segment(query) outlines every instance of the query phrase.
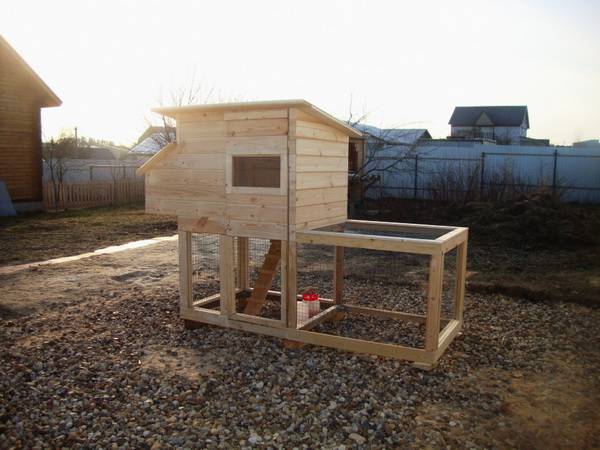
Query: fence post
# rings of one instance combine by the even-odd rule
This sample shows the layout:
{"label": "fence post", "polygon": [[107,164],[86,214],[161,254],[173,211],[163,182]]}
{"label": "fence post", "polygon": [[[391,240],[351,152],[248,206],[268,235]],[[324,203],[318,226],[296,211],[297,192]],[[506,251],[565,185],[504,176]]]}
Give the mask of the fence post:
{"label": "fence post", "polygon": [[418,192],[418,154],[415,154],[414,174],[414,186],[413,199],[417,200]]}
{"label": "fence post", "polygon": [[484,186],[485,166],[485,161],[486,153],[482,151],[481,156],[481,161],[480,182],[480,201],[482,200],[483,196]]}
{"label": "fence post", "polygon": [[558,150],[556,149],[554,150],[553,159],[553,168],[552,189],[552,193],[553,197],[556,197],[556,193],[557,185],[556,186],[557,180],[557,166]]}

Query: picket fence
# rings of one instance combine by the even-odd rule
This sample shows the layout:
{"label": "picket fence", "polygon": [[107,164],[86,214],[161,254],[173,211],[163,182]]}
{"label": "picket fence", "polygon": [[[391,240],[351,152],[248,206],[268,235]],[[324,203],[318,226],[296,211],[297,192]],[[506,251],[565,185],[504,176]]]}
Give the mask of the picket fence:
{"label": "picket fence", "polygon": [[63,183],[57,186],[57,190],[52,182],[45,183],[43,187],[43,201],[44,209],[48,210],[61,209],[84,208],[100,206],[119,205],[141,202],[144,202],[144,179],[140,180],[133,180],[77,183]]}

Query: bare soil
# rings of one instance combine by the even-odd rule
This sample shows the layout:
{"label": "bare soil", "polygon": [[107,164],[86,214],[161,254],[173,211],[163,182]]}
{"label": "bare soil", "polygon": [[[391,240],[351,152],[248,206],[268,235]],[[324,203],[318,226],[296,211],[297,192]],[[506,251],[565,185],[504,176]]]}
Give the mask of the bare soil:
{"label": "bare soil", "polygon": [[176,231],[176,221],[173,217],[145,214],[143,204],[133,206],[107,207],[66,211],[23,214],[16,217],[0,217],[0,265],[9,265],[40,261],[60,257],[74,255],[91,251],[108,246],[121,244],[129,241],[168,235]]}
{"label": "bare soil", "polygon": [[[597,330],[600,310],[565,302],[540,303],[494,294],[468,293],[464,333],[452,344],[434,372],[422,372],[401,361],[357,355],[312,346],[286,351],[276,339],[206,326],[186,332],[178,316],[177,242],[164,242],[149,247],[1,276],[0,379],[0,447],[26,448],[36,446],[66,447],[123,446],[146,448],[241,446],[274,447],[359,447],[351,434],[366,438],[364,447],[588,449],[599,448],[600,346]],[[390,304],[418,299],[423,294],[411,282],[389,287],[370,288],[372,300]],[[368,300],[358,273],[347,280],[349,290]],[[405,268],[415,270],[415,262],[409,260]],[[383,328],[382,337],[394,331]],[[368,265],[363,254],[363,269]]]}
{"label": "bare soil", "polygon": [[[478,224],[472,228],[469,252],[469,276],[464,331],[451,345],[434,371],[422,372],[404,362],[309,346],[296,350],[285,349],[277,339],[207,326],[185,331],[178,315],[177,241],[50,266],[42,266],[0,276],[0,448],[64,447],[197,448],[273,447],[456,448],[600,449],[600,349],[598,297],[600,293],[598,246],[594,243],[533,246],[527,238],[520,244],[478,233]],[[127,241],[173,233],[175,224],[170,220],[143,215],[141,209],[122,208],[21,218],[0,224],[1,257],[5,264],[69,255]],[[416,312],[423,311],[425,262],[422,257],[407,255],[399,257],[357,251],[348,253],[345,294],[367,305]],[[422,342],[422,330],[365,320],[324,325],[321,331],[413,345]],[[323,294],[331,290],[331,277],[322,261],[332,258],[315,245],[300,250],[300,257],[307,261],[298,277],[302,284],[322,286]],[[214,289],[215,279],[198,274],[198,292]],[[446,283],[450,281],[454,261],[448,257]]]}

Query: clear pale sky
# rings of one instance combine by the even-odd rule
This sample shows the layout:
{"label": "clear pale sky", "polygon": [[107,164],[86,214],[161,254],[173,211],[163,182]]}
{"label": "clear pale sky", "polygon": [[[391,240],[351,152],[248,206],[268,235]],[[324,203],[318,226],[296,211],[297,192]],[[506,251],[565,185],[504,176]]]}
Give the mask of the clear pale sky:
{"label": "clear pale sky", "polygon": [[551,139],[555,144],[567,144],[576,140],[600,138],[600,1],[413,1],[215,1],[31,1],[2,2],[0,9],[0,32],[62,99],[62,107],[43,110],[44,139],[58,134],[61,129],[78,126],[80,134],[131,145],[142,132],[158,97],[189,83],[192,75],[220,93],[220,97],[253,100],[304,98],[342,119],[347,118],[351,96],[355,114],[369,112],[368,123],[383,126],[427,127],[436,138],[449,134],[448,120],[455,105],[528,105],[531,125],[528,136]]}

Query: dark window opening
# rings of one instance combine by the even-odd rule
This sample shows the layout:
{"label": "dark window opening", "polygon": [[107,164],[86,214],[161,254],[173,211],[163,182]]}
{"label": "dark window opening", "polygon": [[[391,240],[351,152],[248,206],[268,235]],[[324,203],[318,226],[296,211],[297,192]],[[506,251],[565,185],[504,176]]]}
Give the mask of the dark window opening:
{"label": "dark window opening", "polygon": [[233,187],[249,187],[276,188],[280,188],[280,156],[233,156],[232,166],[233,164]]}
{"label": "dark window opening", "polygon": [[359,168],[358,165],[358,152],[356,147],[356,143],[350,141],[349,146],[349,161],[348,170],[351,172],[357,172]]}

